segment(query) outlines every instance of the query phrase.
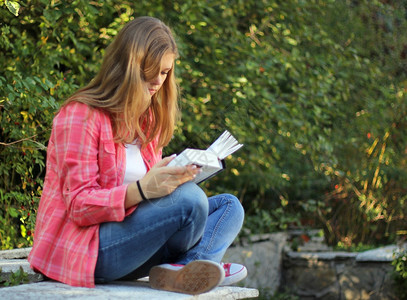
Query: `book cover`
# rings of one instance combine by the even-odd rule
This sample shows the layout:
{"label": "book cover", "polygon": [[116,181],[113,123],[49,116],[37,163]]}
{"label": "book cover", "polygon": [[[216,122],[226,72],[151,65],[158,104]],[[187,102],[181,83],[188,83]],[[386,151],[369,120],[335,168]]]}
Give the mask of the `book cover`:
{"label": "book cover", "polygon": [[198,184],[212,177],[221,171],[226,168],[225,158],[235,152],[244,145],[239,143],[228,131],[224,131],[222,135],[206,150],[188,148],[183,151],[168,164],[168,166],[183,166],[191,164],[194,164],[203,169],[201,170],[203,171],[192,181]]}

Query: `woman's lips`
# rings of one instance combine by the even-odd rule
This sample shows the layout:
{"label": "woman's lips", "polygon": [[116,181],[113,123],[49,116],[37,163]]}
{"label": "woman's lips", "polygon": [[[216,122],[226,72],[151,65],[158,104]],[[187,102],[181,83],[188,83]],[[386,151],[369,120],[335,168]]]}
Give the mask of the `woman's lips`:
{"label": "woman's lips", "polygon": [[151,96],[152,95],[156,93],[156,90],[154,89],[148,89]]}

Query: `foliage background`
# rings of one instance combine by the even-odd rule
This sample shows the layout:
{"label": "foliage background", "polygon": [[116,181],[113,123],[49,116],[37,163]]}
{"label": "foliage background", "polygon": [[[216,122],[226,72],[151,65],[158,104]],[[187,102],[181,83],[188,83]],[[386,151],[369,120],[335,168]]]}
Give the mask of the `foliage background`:
{"label": "foliage background", "polygon": [[32,245],[36,210],[43,185],[46,148],[53,117],[61,102],[78,88],[89,82],[98,70],[105,48],[124,24],[136,16],[149,15],[159,18],[172,27],[180,49],[180,56],[175,65],[182,92],[180,100],[183,116],[172,141],[164,153],[168,155],[188,147],[206,148],[226,127],[246,146],[227,161],[228,169],[202,186],[209,195],[225,191],[236,194],[242,201],[247,213],[244,234],[283,230],[295,227],[323,227],[328,243],[348,247],[360,243],[375,244],[393,242],[407,234],[406,214],[407,144],[405,137],[407,125],[406,109],[407,1],[294,0],[286,1],[269,0],[247,1],[237,0],[185,1],[84,1],[40,0],[8,1],[0,0],[0,203],[0,237],[2,250]]}

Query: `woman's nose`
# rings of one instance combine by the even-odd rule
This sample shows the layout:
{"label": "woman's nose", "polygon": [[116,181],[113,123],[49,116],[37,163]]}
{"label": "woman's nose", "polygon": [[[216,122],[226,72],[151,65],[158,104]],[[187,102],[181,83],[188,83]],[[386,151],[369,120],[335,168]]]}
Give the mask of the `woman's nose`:
{"label": "woman's nose", "polygon": [[157,75],[156,78],[155,76],[151,82],[152,84],[157,85],[161,85],[162,83],[162,79],[160,75]]}

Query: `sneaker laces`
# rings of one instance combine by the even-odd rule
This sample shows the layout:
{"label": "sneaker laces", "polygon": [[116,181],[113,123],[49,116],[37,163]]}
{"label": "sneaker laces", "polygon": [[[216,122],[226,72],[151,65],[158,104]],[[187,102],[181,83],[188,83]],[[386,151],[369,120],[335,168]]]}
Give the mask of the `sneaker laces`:
{"label": "sneaker laces", "polygon": [[225,271],[225,277],[227,277],[231,275],[230,272],[231,263],[224,263],[222,262],[221,264]]}

